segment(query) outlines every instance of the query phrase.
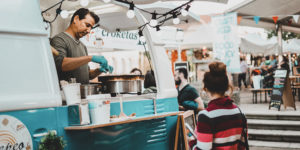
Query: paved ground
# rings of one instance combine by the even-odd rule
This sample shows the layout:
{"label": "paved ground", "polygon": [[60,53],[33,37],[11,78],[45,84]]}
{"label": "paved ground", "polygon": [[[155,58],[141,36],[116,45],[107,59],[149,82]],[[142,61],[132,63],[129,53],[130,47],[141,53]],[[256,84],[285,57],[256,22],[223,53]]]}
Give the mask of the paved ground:
{"label": "paved ground", "polygon": [[258,95],[258,104],[253,104],[252,101],[252,94],[249,89],[242,89],[240,92],[240,107],[244,113],[263,113],[282,114],[291,115],[300,114],[300,101],[299,101],[296,96],[296,111],[291,107],[287,107],[286,110],[282,104],[281,106],[281,110],[279,111],[275,108],[271,108],[269,111],[269,105],[270,99],[269,95],[267,98],[268,102],[266,104],[265,101],[264,94],[262,97],[262,103],[260,103],[260,99]]}
{"label": "paved ground", "polygon": [[[253,150],[284,150],[281,148],[276,148],[262,147],[251,147],[248,149]],[[293,149],[289,148],[288,150],[300,150],[298,149]],[[285,150],[287,150],[286,148]]]}
{"label": "paved ground", "polygon": [[[299,115],[300,113],[300,101],[299,101],[296,96],[296,111],[292,108],[288,107],[287,109],[284,109],[283,105],[281,105],[281,109],[279,112],[277,109],[273,108],[272,107],[269,111],[269,107],[270,97],[267,97],[269,102],[265,103],[264,95],[262,95],[262,99],[263,103],[259,103],[260,101],[260,97],[258,96],[258,104],[253,104],[252,101],[252,94],[249,89],[242,89],[240,92],[240,107],[243,112],[248,113],[255,113],[259,114],[263,113],[266,114],[270,113],[271,114],[290,115]],[[262,147],[250,147],[250,150],[283,150],[282,148],[278,148]],[[289,148],[290,149],[283,148],[286,150],[299,150],[300,148],[299,146],[299,149]]]}

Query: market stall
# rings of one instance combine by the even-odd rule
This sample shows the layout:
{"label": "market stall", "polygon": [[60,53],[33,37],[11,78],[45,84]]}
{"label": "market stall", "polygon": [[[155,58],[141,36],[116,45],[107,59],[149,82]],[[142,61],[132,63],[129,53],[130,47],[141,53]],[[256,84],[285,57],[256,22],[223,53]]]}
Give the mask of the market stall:
{"label": "market stall", "polygon": [[[59,136],[63,136],[63,140],[67,142],[67,149],[73,150],[92,149],[172,149],[174,141],[174,135],[178,112],[177,93],[175,86],[170,63],[161,43],[156,43],[153,36],[150,32],[150,27],[146,26],[142,32],[146,38],[146,40],[153,66],[154,74],[156,78],[157,93],[138,95],[138,93],[118,93],[117,97],[112,97],[109,93],[105,94],[99,94],[102,100],[101,106],[110,104],[109,111],[98,116],[121,116],[120,114],[130,116],[123,121],[118,120],[113,123],[103,123],[100,125],[88,121],[86,108],[93,109],[98,105],[79,99],[80,103],[76,103],[71,105],[63,105],[61,93],[56,70],[48,38],[64,30],[70,18],[63,20],[60,13],[62,8],[72,14],[76,8],[81,7],[79,1],[49,1],[43,0],[40,5],[37,1],[22,1],[6,1],[1,4],[0,10],[5,12],[0,14],[4,19],[6,14],[10,14],[11,18],[7,23],[0,25],[0,43],[6,50],[4,55],[0,55],[1,67],[5,69],[6,73],[1,76],[0,83],[1,92],[0,99],[0,109],[1,129],[8,132],[9,139],[14,139],[14,141],[1,140],[0,147],[11,147],[19,146],[19,149],[37,149],[43,137],[51,132]],[[109,31],[136,29],[138,27],[148,22],[149,18],[145,18],[138,9],[134,9],[135,17],[134,21],[128,18],[124,15],[128,10],[129,4],[115,1],[111,4],[105,4],[100,1],[93,1],[85,6],[96,12],[101,17],[100,26]],[[42,18],[40,9],[45,10],[49,8],[54,8],[43,14],[45,18]],[[43,20],[54,21],[51,25],[43,23]],[[68,103],[68,95],[63,88]],[[50,29],[50,35],[44,28]],[[20,64],[25,65],[19,68]],[[78,96],[77,92],[73,95]],[[56,4],[56,7],[50,7]],[[136,1],[138,5],[140,1]],[[15,9],[11,9],[12,5]],[[22,14],[21,18],[18,16]]]}

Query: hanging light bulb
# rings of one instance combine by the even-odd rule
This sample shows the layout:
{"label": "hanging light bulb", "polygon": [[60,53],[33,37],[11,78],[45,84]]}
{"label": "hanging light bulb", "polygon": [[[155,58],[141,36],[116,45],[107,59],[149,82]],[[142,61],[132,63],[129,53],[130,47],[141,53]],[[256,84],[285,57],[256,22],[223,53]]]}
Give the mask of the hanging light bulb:
{"label": "hanging light bulb", "polygon": [[65,10],[62,10],[60,13],[61,17],[64,19],[68,18],[69,14],[69,12]]}
{"label": "hanging light bulb", "polygon": [[89,2],[89,0],[81,0],[80,3],[81,6],[84,7],[88,6]]}
{"label": "hanging light bulb", "polygon": [[173,24],[174,24],[176,25],[180,23],[180,20],[174,12],[173,17]]}
{"label": "hanging light bulb", "polygon": [[158,22],[156,19],[156,13],[154,13],[156,12],[152,13],[152,19],[150,21],[150,26],[155,27],[153,26],[157,26]]}
{"label": "hanging light bulb", "polygon": [[186,15],[187,17],[188,13],[185,9],[181,9],[181,15],[185,17]]}
{"label": "hanging light bulb", "polygon": [[110,0],[103,0],[104,3],[108,3],[112,1]]}
{"label": "hanging light bulb", "polygon": [[190,5],[186,5],[188,6],[184,9],[181,9],[181,12],[182,16],[187,16],[188,14],[188,10],[189,12]]}
{"label": "hanging light bulb", "polygon": [[146,42],[146,40],[144,36],[143,35],[142,31],[140,29],[138,33],[139,34],[139,38],[141,42]]}
{"label": "hanging light bulb", "polygon": [[159,32],[160,31],[160,27],[158,26],[156,26],[156,31]]}
{"label": "hanging light bulb", "polygon": [[127,12],[127,17],[131,19],[135,17],[134,8],[134,4],[132,3],[130,3],[130,6],[128,11]]}
{"label": "hanging light bulb", "polygon": [[156,32],[158,37],[160,37],[162,34],[162,32],[159,26],[156,26]]}

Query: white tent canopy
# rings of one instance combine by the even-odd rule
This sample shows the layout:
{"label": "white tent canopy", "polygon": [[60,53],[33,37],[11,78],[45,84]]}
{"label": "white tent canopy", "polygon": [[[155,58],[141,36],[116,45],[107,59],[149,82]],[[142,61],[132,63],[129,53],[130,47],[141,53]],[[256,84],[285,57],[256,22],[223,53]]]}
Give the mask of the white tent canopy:
{"label": "white tent canopy", "polygon": [[196,48],[208,47],[212,47],[213,37],[212,30],[210,24],[201,25],[197,24],[198,25],[190,26],[188,29],[184,34],[183,41],[181,45],[181,46],[183,49]]}
{"label": "white tent canopy", "polygon": [[277,1],[271,0],[245,0],[244,2],[228,10],[227,12],[237,12],[239,16],[261,16],[260,20],[258,24],[256,24],[252,17],[248,18],[243,18],[240,23],[240,25],[259,27],[269,29],[275,29],[275,25],[273,20],[272,17],[278,15],[278,22],[281,22],[283,30],[298,33],[300,33],[300,26],[298,22],[294,22],[291,24],[288,23],[288,20],[292,18],[290,15],[298,15],[299,13],[299,9],[300,1],[298,0],[275,0]]}
{"label": "white tent canopy", "polygon": [[247,53],[255,55],[266,55],[279,54],[279,46],[277,41],[276,38],[273,38],[268,40],[264,39],[258,35],[256,34],[249,34],[242,38],[241,39],[240,48],[242,53]]}
{"label": "white tent canopy", "polygon": [[288,41],[284,41],[283,44],[283,53],[300,53],[300,39],[292,39]]}

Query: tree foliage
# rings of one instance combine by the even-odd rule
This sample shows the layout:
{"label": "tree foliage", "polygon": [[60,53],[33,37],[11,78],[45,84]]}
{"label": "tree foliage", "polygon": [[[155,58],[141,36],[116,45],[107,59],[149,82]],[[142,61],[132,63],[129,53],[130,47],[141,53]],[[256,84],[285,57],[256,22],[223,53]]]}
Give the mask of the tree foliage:
{"label": "tree foliage", "polygon": [[[297,33],[283,31],[282,34],[282,38],[285,42],[286,41],[290,39],[294,39],[295,38],[300,39],[300,34],[295,34]],[[277,36],[277,34],[275,30],[270,30],[267,32],[268,38],[269,39],[273,37],[273,36]]]}

